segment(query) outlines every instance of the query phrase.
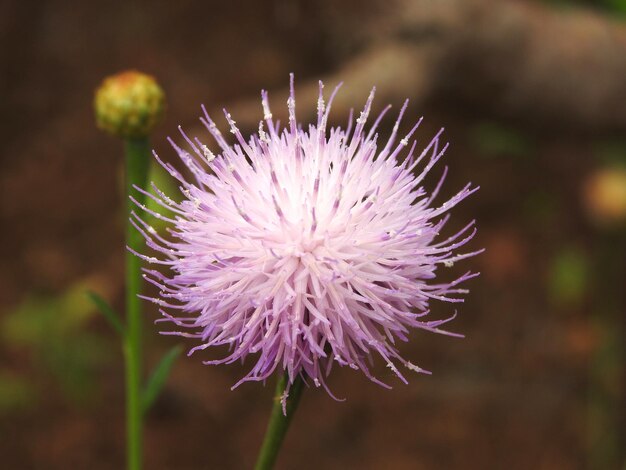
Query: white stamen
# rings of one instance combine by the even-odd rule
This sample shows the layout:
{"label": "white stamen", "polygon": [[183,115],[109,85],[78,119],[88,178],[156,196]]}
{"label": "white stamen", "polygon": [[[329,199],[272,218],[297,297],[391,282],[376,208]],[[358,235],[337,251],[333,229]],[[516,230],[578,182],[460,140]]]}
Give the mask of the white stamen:
{"label": "white stamen", "polygon": [[417,366],[410,362],[406,362],[406,367],[410,370],[420,373],[420,372],[424,372],[424,369],[421,368]]}
{"label": "white stamen", "polygon": [[202,145],[202,150],[204,155],[206,159],[209,163],[213,161],[216,157],[215,156],[206,145]]}

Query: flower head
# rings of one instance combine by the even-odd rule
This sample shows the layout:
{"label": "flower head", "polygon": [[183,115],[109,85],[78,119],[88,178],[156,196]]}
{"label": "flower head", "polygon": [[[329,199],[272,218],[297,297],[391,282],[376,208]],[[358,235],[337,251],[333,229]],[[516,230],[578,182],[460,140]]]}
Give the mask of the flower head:
{"label": "flower head", "polygon": [[[167,332],[197,339],[199,343],[189,353],[219,345],[230,345],[228,357],[205,362],[210,365],[252,358],[254,364],[242,381],[262,381],[276,370],[287,370],[292,383],[297,375],[327,389],[325,379],[334,364],[360,370],[373,381],[387,387],[369,371],[371,356],[379,356],[402,381],[406,382],[398,364],[418,372],[427,372],[404,359],[398,352],[396,340],[406,341],[411,328],[447,334],[440,326],[452,319],[427,320],[430,300],[461,302],[457,295],[466,292],[457,285],[476,275],[469,272],[451,281],[439,281],[436,276],[438,269],[478,253],[456,253],[475,233],[473,221],[449,239],[439,240],[437,236],[449,218],[445,213],[475,191],[469,184],[441,205],[433,204],[447,171],[430,194],[423,189],[422,181],[448,148],[440,145],[441,130],[417,156],[415,140],[408,146],[420,120],[405,137],[396,142],[399,124],[407,105],[406,101],[387,142],[379,143],[376,129],[388,106],[369,129],[365,128],[375,94],[373,89],[353,127],[326,129],[332,101],[338,87],[325,104],[321,81],[316,124],[305,129],[297,124],[292,76],[288,124],[283,130],[272,118],[266,92],[261,92],[264,115],[257,134],[246,141],[228,112],[224,114],[238,143],[230,146],[206,112],[201,120],[222,150],[217,156],[203,143],[181,132],[189,147],[189,153],[169,140],[192,175],[190,179],[154,155],[180,184],[184,200],[177,204],[155,187],[157,202],[172,211],[170,237],[165,238],[136,216],[134,221],[150,246],[162,255],[158,258],[139,255],[150,262],[167,266],[168,274],[147,268],[146,278],[160,289],[160,296],[150,299],[163,307],[161,321],[171,322],[179,329]],[[408,156],[399,159],[407,147]]]}
{"label": "flower head", "polygon": [[162,119],[165,106],[165,97],[164,92],[153,77],[136,71],[126,71],[106,78],[96,92],[94,102],[96,120],[98,127],[113,135],[124,138],[141,138],[147,136]]}

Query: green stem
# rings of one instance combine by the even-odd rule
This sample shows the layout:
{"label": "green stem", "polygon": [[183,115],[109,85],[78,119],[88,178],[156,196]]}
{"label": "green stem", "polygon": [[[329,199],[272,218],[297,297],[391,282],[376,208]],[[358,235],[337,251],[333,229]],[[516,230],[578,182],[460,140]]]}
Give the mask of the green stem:
{"label": "green stem", "polygon": [[279,452],[280,448],[298,404],[303,388],[303,382],[299,375],[297,376],[290,389],[286,404],[286,415],[283,414],[281,399],[288,383],[288,375],[286,372],[278,381],[274,398],[274,402],[264,440],[260,450],[257,462],[255,466],[255,470],[269,470],[273,468]]}
{"label": "green stem", "polygon": [[[141,285],[141,260],[127,250],[126,255],[126,310],[127,332],[125,339],[126,385],[127,445],[127,469],[132,470],[137,470],[141,469],[142,453],[142,417],[141,394],[142,369],[141,342],[142,319],[141,314],[141,301],[138,297]],[[131,193],[140,204],[144,204],[146,198],[132,187],[135,185],[145,189],[148,177],[150,149],[148,138],[125,141],[126,177],[127,216],[126,229],[126,245],[136,251],[140,251],[144,242],[141,235],[128,220],[131,212],[137,210],[135,204],[127,198]]]}

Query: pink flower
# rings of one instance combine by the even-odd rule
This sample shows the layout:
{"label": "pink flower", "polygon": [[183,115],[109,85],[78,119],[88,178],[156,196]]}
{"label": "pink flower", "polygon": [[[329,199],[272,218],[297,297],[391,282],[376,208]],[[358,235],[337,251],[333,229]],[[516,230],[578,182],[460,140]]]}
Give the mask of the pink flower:
{"label": "pink flower", "polygon": [[234,387],[245,381],[263,381],[276,370],[288,372],[291,384],[298,375],[327,390],[325,381],[334,363],[361,371],[371,380],[388,388],[370,372],[371,358],[378,355],[403,382],[407,382],[398,365],[414,371],[429,373],[401,357],[395,341],[407,341],[411,328],[452,335],[440,328],[457,314],[442,320],[427,320],[430,300],[461,302],[459,284],[477,275],[469,272],[449,282],[436,279],[439,269],[476,254],[456,252],[476,233],[473,221],[451,237],[440,241],[437,236],[450,217],[445,213],[478,189],[469,184],[441,205],[434,204],[448,168],[430,194],[422,186],[422,181],[448,148],[439,144],[443,128],[417,156],[415,141],[408,145],[421,120],[397,143],[398,126],[407,107],[406,101],[387,142],[379,145],[376,129],[388,106],[369,129],[365,128],[374,96],[373,89],[354,127],[326,129],[333,96],[325,103],[320,82],[317,122],[306,129],[297,124],[292,75],[288,125],[283,130],[272,118],[266,92],[262,92],[263,119],[256,134],[246,141],[228,112],[224,114],[238,143],[229,145],[206,112],[201,120],[222,150],[216,156],[199,140],[185,137],[191,153],[170,142],[193,177],[187,178],[155,155],[159,162],[180,184],[184,200],[177,204],[156,188],[155,201],[172,211],[172,219],[157,215],[170,223],[170,236],[164,237],[135,215],[134,222],[150,246],[160,254],[159,258],[138,255],[149,262],[167,266],[167,274],[147,268],[145,278],[160,289],[159,297],[149,299],[163,307],[161,321],[171,322],[179,329],[165,332],[199,340],[191,352],[225,344],[231,348],[227,357],[204,362],[211,365],[252,359],[253,367]]}

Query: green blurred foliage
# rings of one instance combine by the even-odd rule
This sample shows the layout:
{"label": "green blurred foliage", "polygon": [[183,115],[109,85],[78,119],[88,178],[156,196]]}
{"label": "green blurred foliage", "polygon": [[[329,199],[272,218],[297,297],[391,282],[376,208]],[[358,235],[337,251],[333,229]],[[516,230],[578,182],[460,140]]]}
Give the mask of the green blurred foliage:
{"label": "green blurred foliage", "polygon": [[624,365],[624,354],[623,333],[612,318],[606,318],[606,312],[600,312],[591,317],[591,326],[597,339],[597,347],[591,360],[588,408],[588,468],[592,470],[601,470],[611,468],[618,468],[622,445],[619,440],[620,436],[620,412]]}
{"label": "green blurred foliage", "polygon": [[607,140],[600,142],[595,146],[594,153],[599,162],[607,166],[613,166],[626,168],[626,140],[622,139],[613,139],[611,140]]}
{"label": "green blurred foliage", "polygon": [[626,15],[626,0],[604,0],[604,1],[600,3],[604,3],[611,11],[617,12],[623,15]]}
{"label": "green blurred foliage", "polygon": [[37,402],[38,395],[33,385],[28,382],[24,379],[17,376],[6,371],[0,371],[0,414],[4,414],[13,411],[18,411],[31,408]]}
{"label": "green blurred foliage", "polygon": [[[28,351],[33,367],[43,369],[57,379],[61,389],[71,401],[84,402],[91,398],[95,390],[95,370],[109,358],[109,346],[104,338],[87,328],[89,321],[95,316],[95,309],[85,293],[94,285],[84,282],[80,282],[73,285],[57,297],[30,295],[13,310],[5,313],[0,326],[0,334],[6,347]],[[1,392],[11,395],[11,387],[16,388],[16,382],[7,384],[7,390]]]}
{"label": "green blurred foliage", "polygon": [[525,217],[531,226],[536,226],[545,227],[554,222],[554,216],[559,211],[560,203],[558,195],[551,191],[545,189],[531,190],[523,202],[523,210]]}
{"label": "green blurred foliage", "polygon": [[585,0],[579,3],[581,3],[604,10],[610,13],[613,13],[619,16],[626,15],[626,0]]}
{"label": "green blurred foliage", "polygon": [[517,130],[495,122],[482,122],[472,127],[469,134],[469,141],[476,151],[485,156],[490,157],[526,157],[532,154],[535,146],[532,140],[521,132]]}
{"label": "green blurred foliage", "polygon": [[582,6],[595,9],[615,15],[617,17],[626,18],[626,0],[544,0],[544,2],[558,7],[578,7]]}
{"label": "green blurred foliage", "polygon": [[551,261],[547,287],[550,298],[554,305],[561,307],[579,306],[587,292],[587,286],[589,279],[589,261],[587,256],[580,248],[573,246],[568,246],[563,248],[555,254]]}

